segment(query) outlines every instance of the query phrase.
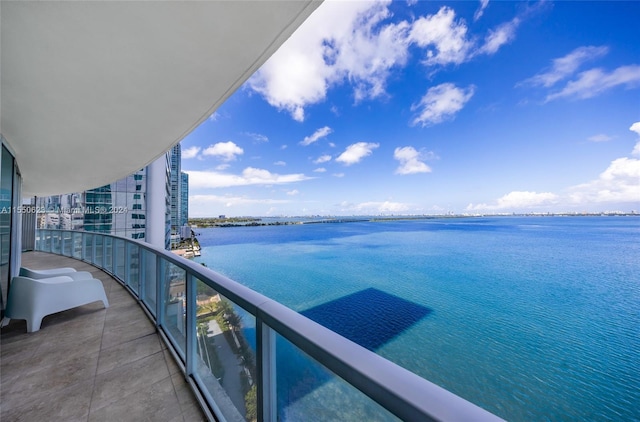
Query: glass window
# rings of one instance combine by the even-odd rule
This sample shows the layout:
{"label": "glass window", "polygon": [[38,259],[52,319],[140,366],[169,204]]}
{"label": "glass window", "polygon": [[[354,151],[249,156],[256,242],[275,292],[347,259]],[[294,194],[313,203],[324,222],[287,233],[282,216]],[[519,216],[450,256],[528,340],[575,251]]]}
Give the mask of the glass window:
{"label": "glass window", "polygon": [[0,302],[3,312],[6,301],[8,289],[10,273],[10,249],[11,241],[12,199],[13,175],[14,171],[13,164],[13,157],[3,145],[2,150],[0,168],[0,283],[1,289]]}

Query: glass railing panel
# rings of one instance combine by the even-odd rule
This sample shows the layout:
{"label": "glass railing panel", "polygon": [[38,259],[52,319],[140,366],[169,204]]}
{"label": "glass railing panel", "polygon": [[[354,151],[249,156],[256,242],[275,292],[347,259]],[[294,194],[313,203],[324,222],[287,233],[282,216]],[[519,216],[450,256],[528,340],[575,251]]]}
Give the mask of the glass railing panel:
{"label": "glass railing panel", "polygon": [[113,273],[113,238],[107,236],[103,236],[103,268],[107,270],[108,272]]}
{"label": "glass railing panel", "polygon": [[142,272],[143,276],[141,279],[141,289],[140,296],[143,302],[154,317],[156,317],[157,289],[158,276],[157,271],[157,258],[155,253],[147,250],[141,249],[141,261],[143,268]]}
{"label": "glass railing panel", "polygon": [[195,279],[197,304],[196,319],[197,323],[196,336],[196,347],[197,361],[194,367],[203,386],[215,401],[220,411],[227,420],[240,420],[253,421],[257,420],[256,367],[255,351],[256,343],[255,317],[230,301],[203,282]]}
{"label": "glass railing panel", "polygon": [[90,233],[83,233],[84,253],[83,259],[88,262],[94,264],[95,257],[93,255],[93,241],[94,235]]}
{"label": "glass railing panel", "polygon": [[62,237],[62,255],[67,256],[72,256],[72,251],[73,241],[72,243],[73,236],[71,232],[67,231],[64,231],[61,233]]}
{"label": "glass railing panel", "polygon": [[78,259],[82,259],[82,252],[83,246],[82,233],[80,232],[72,232],[72,254],[73,258]]}
{"label": "glass railing panel", "polygon": [[186,337],[186,271],[179,267],[159,257],[164,268],[164,277],[159,278],[160,283],[159,287],[162,291],[163,302],[162,317],[163,325],[169,338],[170,338],[179,352],[180,356],[184,359],[186,346],[185,335]]}
{"label": "glass railing panel", "polygon": [[315,422],[344,421],[396,421],[400,420],[377,403],[306,354],[283,337],[276,333],[276,375],[277,415],[279,421],[292,421],[311,420]]}
{"label": "glass railing panel", "polygon": [[115,249],[114,247],[115,259],[115,264],[114,273],[120,280],[125,281],[125,241],[121,239],[115,239],[114,241]]}
{"label": "glass railing panel", "polygon": [[[421,383],[374,359],[363,349],[345,347],[334,332],[318,333],[319,327],[304,323],[300,316],[253,292],[234,287],[224,278],[217,279],[220,284],[201,273],[202,280],[195,278],[200,269],[188,263],[176,265],[166,252],[126,240],[95,233],[83,233],[79,240],[86,251],[95,246],[95,263],[110,273],[116,273],[136,291],[166,337],[167,345],[183,362],[186,375],[193,378],[214,413],[229,421],[257,421],[257,384],[262,385],[267,402],[262,403],[268,420],[287,421],[396,421],[400,420],[344,379],[348,379],[400,415],[413,415],[406,420],[428,420],[430,411],[421,407],[421,397],[407,392],[426,392],[425,401],[436,404],[433,415],[460,420],[494,420],[491,415],[448,393],[444,395]],[[65,250],[73,251],[70,231],[40,230],[37,245],[60,255]],[[262,361],[260,377],[256,368],[256,311],[261,317]],[[211,287],[215,286],[254,313],[250,313]],[[277,330],[293,339],[301,348],[279,334]],[[187,279],[189,283],[189,301],[187,301]],[[61,247],[63,234],[65,247]]]}
{"label": "glass railing panel", "polygon": [[42,230],[36,230],[35,241],[34,239],[33,246],[33,250],[36,251],[41,251],[42,249]]}
{"label": "glass railing panel", "polygon": [[140,249],[136,244],[131,243],[128,247],[129,263],[129,277],[127,283],[132,290],[138,294],[139,294],[140,269],[141,267]]}
{"label": "glass railing panel", "polygon": [[48,236],[48,233],[44,230],[36,230],[35,250],[38,251],[45,251],[46,245],[46,240]]}
{"label": "glass railing panel", "polygon": [[62,245],[61,244],[61,232],[57,231],[52,231],[51,240],[51,251],[52,253],[61,254]]}
{"label": "glass railing panel", "polygon": [[43,250],[47,252],[51,252],[51,250],[53,247],[53,238],[50,230],[49,229],[45,235],[44,248]]}
{"label": "glass railing panel", "polygon": [[104,249],[104,238],[102,235],[98,234],[94,234],[95,240],[94,239],[95,245],[95,254],[94,259],[92,263],[101,267],[103,267],[104,263],[103,261]]}

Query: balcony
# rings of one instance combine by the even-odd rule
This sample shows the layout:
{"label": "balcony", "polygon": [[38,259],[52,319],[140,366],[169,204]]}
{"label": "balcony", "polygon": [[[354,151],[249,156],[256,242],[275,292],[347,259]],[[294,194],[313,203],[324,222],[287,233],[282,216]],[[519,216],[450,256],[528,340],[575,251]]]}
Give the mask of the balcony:
{"label": "balcony", "polygon": [[[36,250],[69,257],[65,258],[36,252],[24,255],[23,266],[43,267],[69,266],[91,271],[105,283],[111,307],[106,310],[90,305],[45,318],[41,332],[25,335],[25,322],[13,322],[2,335],[3,395],[2,415],[9,418],[27,411],[51,416],[53,408],[66,421],[74,416],[81,419],[140,420],[136,415],[152,420],[198,420],[204,418],[222,421],[399,421],[500,421],[498,417],[406,370],[278,303],[202,266],[145,243],[106,234],[60,230],[37,230]],[[81,391],[84,402],[75,395]],[[198,414],[196,402],[203,412]]]}
{"label": "balcony", "polygon": [[80,271],[89,271],[103,283],[110,305],[107,310],[98,302],[45,317],[40,331],[27,334],[25,320],[13,320],[1,332],[0,391],[2,406],[0,420],[102,421],[126,420],[181,421],[201,421],[206,419],[177,364],[158,334],[154,325],[126,289],[111,276],[93,266],[75,259],[39,252],[29,252],[22,255],[22,266],[37,269],[60,267],[72,267]]}

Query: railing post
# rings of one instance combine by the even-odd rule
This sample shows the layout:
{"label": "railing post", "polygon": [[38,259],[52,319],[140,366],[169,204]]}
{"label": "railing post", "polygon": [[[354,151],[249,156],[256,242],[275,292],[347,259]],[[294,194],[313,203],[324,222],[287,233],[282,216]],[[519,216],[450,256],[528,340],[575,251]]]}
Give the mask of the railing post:
{"label": "railing post", "polygon": [[90,257],[90,261],[94,266],[96,262],[95,256],[96,258],[96,234],[92,234],[92,238],[91,236],[92,241],[90,246],[91,246]]}
{"label": "railing post", "polygon": [[117,272],[117,265],[118,261],[117,256],[117,239],[113,238],[111,242],[111,264],[112,273],[116,279],[118,279]]}
{"label": "railing post", "polygon": [[123,276],[125,279],[124,281],[127,286],[131,287],[131,245],[129,241],[125,241],[124,248],[125,259],[124,260],[124,272]]}
{"label": "railing post", "polygon": [[164,261],[161,257],[157,256],[156,259],[156,273],[157,277],[156,282],[156,326],[159,327],[164,325],[164,314],[163,307],[165,299],[164,288],[165,274]]}
{"label": "railing post", "polygon": [[138,248],[138,259],[139,263],[138,274],[138,286],[139,296],[140,300],[144,302],[144,300],[146,297],[146,254],[147,256],[146,249]]}
{"label": "railing post", "polygon": [[[102,268],[107,268],[107,237],[103,235],[102,240]],[[113,239],[111,242],[112,248],[113,246]],[[112,272],[113,271],[113,267],[111,267]]]}
{"label": "railing post", "polygon": [[275,331],[262,321],[262,319],[256,314],[257,342],[257,351],[256,355],[257,365],[257,398],[258,422],[273,422],[277,421],[276,373],[276,342]]}
{"label": "railing post", "polygon": [[185,375],[187,378],[195,372],[196,352],[196,326],[197,322],[196,307],[196,279],[191,273],[187,272],[186,275],[186,340],[185,363]]}

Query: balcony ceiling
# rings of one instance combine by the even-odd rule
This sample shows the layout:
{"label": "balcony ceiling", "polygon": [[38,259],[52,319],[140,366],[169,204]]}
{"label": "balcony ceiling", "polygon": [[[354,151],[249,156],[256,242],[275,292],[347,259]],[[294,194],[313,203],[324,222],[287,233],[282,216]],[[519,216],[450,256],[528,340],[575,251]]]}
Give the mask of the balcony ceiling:
{"label": "balcony ceiling", "polygon": [[1,132],[15,155],[23,178],[23,192],[25,196],[74,192],[103,185],[123,177],[145,166],[160,156],[211,115],[283,43],[320,3],[307,1],[130,1],[45,1],[2,1],[0,7]]}

